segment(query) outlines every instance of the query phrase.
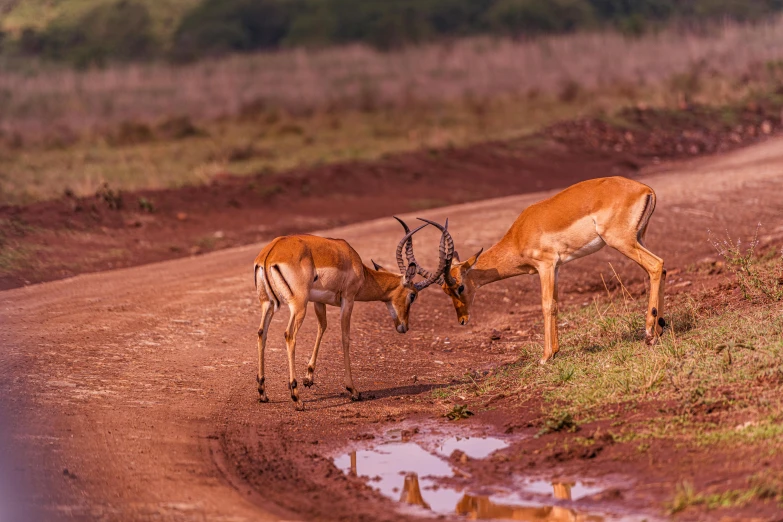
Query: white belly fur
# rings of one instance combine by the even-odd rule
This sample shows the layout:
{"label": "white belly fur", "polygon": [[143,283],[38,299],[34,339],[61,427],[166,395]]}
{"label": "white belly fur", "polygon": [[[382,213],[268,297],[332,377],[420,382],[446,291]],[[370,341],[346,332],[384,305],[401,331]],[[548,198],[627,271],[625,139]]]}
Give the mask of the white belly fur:
{"label": "white belly fur", "polygon": [[561,258],[561,263],[566,263],[591,254],[597,252],[606,244],[600,236],[597,236],[586,244],[571,252],[566,253]]}
{"label": "white belly fur", "polygon": [[332,291],[314,288],[310,290],[309,297],[310,302],[316,302],[331,305],[339,306],[339,301],[336,293]]}

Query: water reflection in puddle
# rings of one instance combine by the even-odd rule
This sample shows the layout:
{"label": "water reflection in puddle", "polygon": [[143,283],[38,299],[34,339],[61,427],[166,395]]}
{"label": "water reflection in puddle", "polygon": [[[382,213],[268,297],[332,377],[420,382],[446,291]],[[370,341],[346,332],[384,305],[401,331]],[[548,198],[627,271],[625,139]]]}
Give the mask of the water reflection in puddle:
{"label": "water reflection in puddle", "polygon": [[529,482],[524,485],[524,490],[532,493],[543,494],[547,494],[554,489],[553,493],[555,498],[565,500],[577,500],[600,493],[604,488],[590,482],[554,482],[538,480]]}
{"label": "water reflection in puddle", "polygon": [[[340,469],[352,475],[369,477],[371,485],[386,497],[412,504],[419,505],[440,513],[452,513],[461,496],[459,492],[446,487],[439,487],[434,479],[454,476],[452,468],[448,463],[412,442],[382,444],[373,450],[361,450],[335,458],[335,465]],[[426,502],[423,498],[422,490],[426,491]]]}
{"label": "water reflection in puddle", "polygon": [[572,508],[560,506],[544,506],[529,497],[552,496],[559,501],[575,500],[598,493],[603,489],[591,483],[534,481],[520,484],[519,493],[506,490],[493,490],[483,495],[474,495],[460,489],[439,484],[438,479],[465,475],[445,460],[442,456],[450,456],[457,450],[474,459],[483,459],[500,449],[507,447],[508,443],[498,438],[486,437],[451,437],[440,440],[434,446],[434,452],[428,451],[418,444],[410,441],[410,433],[404,432],[387,434],[392,442],[381,444],[372,449],[360,450],[335,458],[335,465],[350,475],[367,477],[371,485],[386,497],[406,504],[415,505],[439,514],[457,513],[472,519],[497,519],[543,521],[604,521],[602,516],[581,514]]}
{"label": "water reflection in puddle", "polygon": [[455,451],[461,451],[469,457],[475,459],[482,459],[488,457],[491,453],[509,446],[508,442],[492,437],[455,437],[448,437],[440,443],[437,448],[437,452],[444,456],[449,457]]}

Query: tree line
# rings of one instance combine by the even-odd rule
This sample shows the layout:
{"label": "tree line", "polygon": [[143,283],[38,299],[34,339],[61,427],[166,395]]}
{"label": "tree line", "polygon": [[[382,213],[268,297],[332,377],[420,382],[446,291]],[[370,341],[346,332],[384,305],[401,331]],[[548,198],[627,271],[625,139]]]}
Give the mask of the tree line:
{"label": "tree line", "polygon": [[613,28],[630,35],[640,34],[673,23],[700,25],[718,20],[755,21],[783,10],[783,0],[202,0],[183,16],[172,36],[163,42],[154,30],[154,22],[145,4],[135,0],[119,0],[114,3],[100,4],[77,19],[55,20],[42,30],[27,28],[13,38],[0,34],[0,50],[3,54],[68,62],[78,66],[103,65],[110,62],[164,59],[181,62],[228,53],[301,46],[318,47],[362,42],[381,50],[464,36],[487,34],[522,37],[587,30]]}

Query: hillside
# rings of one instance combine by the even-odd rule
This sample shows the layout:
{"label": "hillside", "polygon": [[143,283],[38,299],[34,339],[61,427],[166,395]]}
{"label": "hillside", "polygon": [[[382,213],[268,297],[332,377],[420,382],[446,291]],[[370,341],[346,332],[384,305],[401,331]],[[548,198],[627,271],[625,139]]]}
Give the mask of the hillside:
{"label": "hillside", "polygon": [[[17,38],[24,28],[33,28],[39,31],[46,29],[53,21],[61,21],[67,24],[76,22],[91,10],[99,6],[115,3],[118,0],[0,0],[0,29]],[[168,40],[176,28],[185,12],[197,4],[199,0],[135,0],[147,7],[152,17],[155,31],[161,39]]]}
{"label": "hillside", "polygon": [[708,31],[730,20],[740,22],[757,22],[769,19],[783,8],[781,0],[747,0],[743,2],[719,0],[641,0],[633,2],[613,0],[390,0],[379,2],[357,0],[4,0],[0,7],[0,29],[9,34],[0,39],[0,54],[5,57],[20,57],[23,63],[31,57],[70,63],[82,68],[118,62],[159,60],[192,61],[215,55],[295,47],[321,47],[362,43],[384,51],[478,35],[508,36],[528,39],[537,35],[591,32],[613,30],[628,36],[637,36],[669,28]]}

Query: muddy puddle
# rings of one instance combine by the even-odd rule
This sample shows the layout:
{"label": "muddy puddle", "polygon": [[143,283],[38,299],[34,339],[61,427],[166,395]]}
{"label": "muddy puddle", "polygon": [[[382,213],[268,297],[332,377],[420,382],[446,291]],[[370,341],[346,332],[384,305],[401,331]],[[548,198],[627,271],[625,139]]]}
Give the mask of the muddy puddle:
{"label": "muddy puddle", "polygon": [[637,517],[603,506],[595,507],[595,502],[589,502],[589,506],[581,506],[579,500],[587,499],[604,491],[609,485],[589,481],[569,480],[531,480],[524,477],[508,477],[501,481],[502,486],[477,483],[470,474],[460,468],[468,459],[479,460],[489,458],[494,452],[507,448],[512,440],[482,434],[458,435],[443,432],[437,429],[416,428],[415,430],[392,430],[375,440],[371,446],[354,450],[334,458],[335,465],[348,475],[365,478],[371,486],[384,496],[401,503],[401,509],[425,510],[431,514],[444,515],[461,515],[469,519],[543,521],[583,521],[642,520],[649,517]]}

